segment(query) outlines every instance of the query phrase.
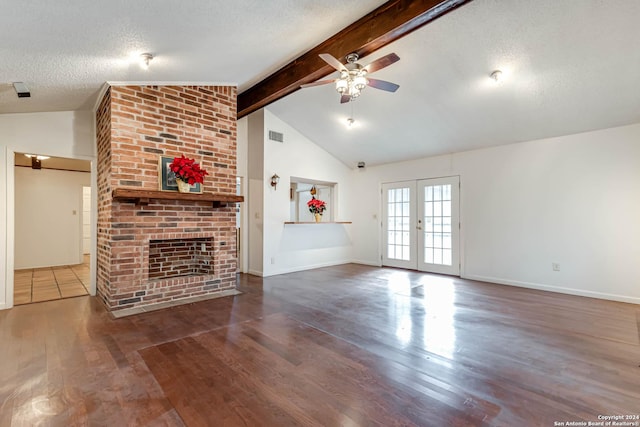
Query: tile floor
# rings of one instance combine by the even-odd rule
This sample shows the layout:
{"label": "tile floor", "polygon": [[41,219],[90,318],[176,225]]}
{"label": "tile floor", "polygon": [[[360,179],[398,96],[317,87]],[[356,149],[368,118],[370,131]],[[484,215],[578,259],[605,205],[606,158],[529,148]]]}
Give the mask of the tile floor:
{"label": "tile floor", "polygon": [[52,300],[88,295],[88,289],[90,282],[89,255],[84,255],[84,263],[76,265],[17,270],[14,271],[14,305],[19,305]]}

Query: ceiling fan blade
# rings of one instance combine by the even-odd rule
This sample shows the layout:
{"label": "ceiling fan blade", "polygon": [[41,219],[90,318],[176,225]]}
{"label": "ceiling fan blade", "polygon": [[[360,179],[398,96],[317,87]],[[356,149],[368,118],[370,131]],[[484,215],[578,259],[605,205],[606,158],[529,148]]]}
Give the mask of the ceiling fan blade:
{"label": "ceiling fan blade", "polygon": [[399,87],[399,85],[387,81],[369,78],[368,79],[368,86],[375,87],[373,88],[379,89],[390,92],[395,92]]}
{"label": "ceiling fan blade", "polygon": [[342,95],[340,99],[340,103],[343,104],[349,102],[351,100],[351,96],[349,95]]}
{"label": "ceiling fan blade", "polygon": [[368,65],[364,67],[368,73],[372,73],[376,71],[386,67],[400,60],[400,58],[395,53],[391,53],[374,61]]}
{"label": "ceiling fan blade", "polygon": [[323,85],[333,83],[335,82],[335,79],[331,79],[333,80],[321,80],[311,83],[301,85],[301,88],[305,88]]}
{"label": "ceiling fan blade", "polygon": [[342,71],[346,70],[345,66],[339,61],[336,58],[329,54],[325,53],[321,54],[319,54],[320,58],[330,65],[338,71]]}

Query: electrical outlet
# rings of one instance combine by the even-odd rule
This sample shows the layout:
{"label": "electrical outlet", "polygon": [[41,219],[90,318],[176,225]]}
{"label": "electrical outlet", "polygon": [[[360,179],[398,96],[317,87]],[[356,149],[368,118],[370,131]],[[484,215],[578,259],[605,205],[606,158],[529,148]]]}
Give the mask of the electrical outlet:
{"label": "electrical outlet", "polygon": [[275,257],[271,257],[271,258],[270,260],[272,265],[275,264]]}
{"label": "electrical outlet", "polygon": [[558,263],[552,263],[552,270],[555,271],[560,271],[560,264]]}

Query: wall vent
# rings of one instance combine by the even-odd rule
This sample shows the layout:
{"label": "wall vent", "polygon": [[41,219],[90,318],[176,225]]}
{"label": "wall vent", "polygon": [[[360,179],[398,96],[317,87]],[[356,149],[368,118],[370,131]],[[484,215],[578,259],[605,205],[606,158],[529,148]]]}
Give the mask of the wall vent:
{"label": "wall vent", "polygon": [[283,133],[278,132],[269,130],[269,138],[270,140],[283,143],[284,139],[284,137]]}

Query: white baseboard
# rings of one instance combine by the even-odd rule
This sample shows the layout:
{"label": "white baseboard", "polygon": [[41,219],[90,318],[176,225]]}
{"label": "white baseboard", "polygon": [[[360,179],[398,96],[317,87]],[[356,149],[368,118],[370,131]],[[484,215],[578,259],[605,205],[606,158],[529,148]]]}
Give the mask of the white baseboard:
{"label": "white baseboard", "polygon": [[376,267],[380,267],[383,265],[379,262],[373,262],[366,260],[351,260],[350,263],[365,265]]}
{"label": "white baseboard", "polygon": [[249,269],[247,272],[247,274],[254,275],[254,276],[263,277],[263,272],[261,271],[253,270]]}
{"label": "white baseboard", "polygon": [[463,275],[462,278],[466,279],[486,282],[504,285],[520,287],[553,292],[572,295],[602,299],[635,304],[640,304],[640,298],[598,292],[557,286],[545,285],[536,283],[502,279],[495,277],[490,277],[478,275]]}
{"label": "white baseboard", "polygon": [[294,267],[283,269],[279,269],[273,272],[263,275],[263,277],[267,277],[284,274],[314,269],[333,266],[342,265],[351,263],[351,261],[334,261],[332,262],[320,263],[316,264],[301,266]]}

